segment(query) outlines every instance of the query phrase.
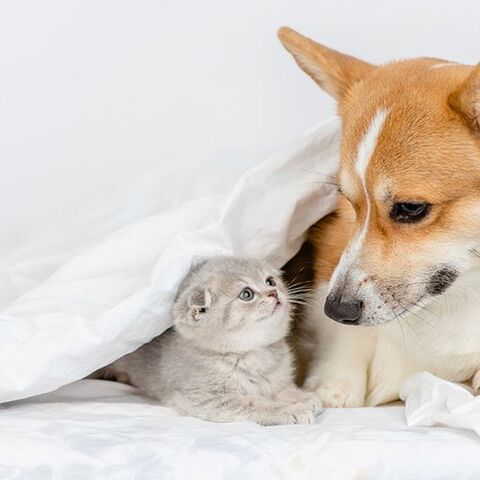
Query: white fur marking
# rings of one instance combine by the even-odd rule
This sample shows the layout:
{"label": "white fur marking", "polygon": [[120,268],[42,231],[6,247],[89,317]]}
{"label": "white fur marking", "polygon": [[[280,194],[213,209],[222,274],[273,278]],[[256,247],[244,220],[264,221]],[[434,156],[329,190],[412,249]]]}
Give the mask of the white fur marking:
{"label": "white fur marking", "polygon": [[345,272],[352,267],[359,255],[368,230],[371,210],[371,206],[366,184],[366,175],[368,166],[371,158],[374,152],[386,118],[389,112],[385,109],[381,109],[376,114],[358,147],[355,169],[360,178],[365,197],[367,210],[366,214],[365,221],[358,235],[352,241],[348,249],[344,252],[331,280],[332,287],[336,283],[337,279],[342,277]]}
{"label": "white fur marking", "polygon": [[382,109],[377,112],[366,133],[359,145],[357,155],[357,159],[355,165],[355,169],[361,180],[366,202],[367,209],[365,222],[360,233],[355,240],[355,243],[359,243],[358,248],[361,246],[366,235],[370,218],[371,208],[371,204],[366,185],[366,174],[369,162],[375,150],[383,125],[388,114],[388,110]]}
{"label": "white fur marking", "polygon": [[375,150],[381,131],[384,122],[388,114],[388,110],[384,109],[380,109],[376,114],[358,147],[355,169],[357,173],[360,177],[364,186],[365,184],[365,177],[367,168],[370,160]]}

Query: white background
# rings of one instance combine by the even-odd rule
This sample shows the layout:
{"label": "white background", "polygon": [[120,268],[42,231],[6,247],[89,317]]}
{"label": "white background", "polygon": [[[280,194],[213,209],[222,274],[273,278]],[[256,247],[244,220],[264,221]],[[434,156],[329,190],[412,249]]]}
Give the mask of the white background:
{"label": "white background", "polygon": [[38,1],[4,0],[0,5],[0,246],[26,239],[46,224],[73,214],[83,201],[103,191],[114,190],[137,175],[155,168],[159,163],[178,159],[179,175],[191,158],[214,156],[224,163],[243,155],[248,159],[276,150],[334,112],[334,103],[298,70],[276,39],[276,28],[287,24],[325,44],[373,62],[412,56],[436,56],[475,64],[480,58],[479,30],[480,8],[479,1],[411,0],[398,1],[282,0],[189,0],[129,0]]}

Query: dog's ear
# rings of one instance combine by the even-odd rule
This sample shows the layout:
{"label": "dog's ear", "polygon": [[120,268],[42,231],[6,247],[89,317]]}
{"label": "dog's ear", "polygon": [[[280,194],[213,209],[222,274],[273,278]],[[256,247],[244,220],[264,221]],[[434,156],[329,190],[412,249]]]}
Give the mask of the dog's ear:
{"label": "dog's ear", "polygon": [[473,70],[465,82],[454,92],[449,97],[449,105],[466,120],[468,125],[479,133],[480,133],[480,63]]}
{"label": "dog's ear", "polygon": [[361,80],[375,70],[377,67],[354,57],[338,52],[325,46],[321,45],[291,29],[287,27],[281,27],[278,32],[278,37],[283,45],[292,55],[299,66],[303,70],[324,90],[337,100],[341,99],[352,85]]}
{"label": "dog's ear", "polygon": [[189,293],[188,300],[189,318],[196,322],[200,320],[207,312],[211,305],[211,294],[208,288],[196,287]]}

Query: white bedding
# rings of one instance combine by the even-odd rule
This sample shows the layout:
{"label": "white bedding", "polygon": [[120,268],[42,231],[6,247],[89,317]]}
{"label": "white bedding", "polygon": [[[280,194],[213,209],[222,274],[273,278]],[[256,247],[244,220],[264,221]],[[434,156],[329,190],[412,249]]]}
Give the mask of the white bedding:
{"label": "white bedding", "polygon": [[[407,405],[371,409],[329,410],[319,416],[315,425],[266,428],[247,423],[222,425],[181,417],[139,396],[131,387],[87,379],[38,398],[20,399],[52,390],[79,379],[140,345],[170,326],[169,308],[177,285],[196,256],[224,253],[248,254],[271,259],[279,267],[296,252],[309,225],[333,209],[337,190],[328,177],[336,172],[338,156],[338,129],[335,120],[314,130],[291,149],[253,167],[248,162],[190,163],[188,171],[182,171],[176,160],[162,164],[157,171],[135,182],[127,189],[93,202],[63,228],[55,228],[0,256],[0,402],[16,401],[0,405],[0,479],[142,479],[155,478],[210,479],[328,479],[369,478],[402,479],[480,478],[480,439],[474,431],[480,432],[480,400],[454,385],[425,374],[410,379],[403,392]],[[438,424],[454,427],[423,427]]]}
{"label": "white bedding", "polygon": [[337,192],[331,180],[338,167],[339,130],[337,121],[333,120],[317,128],[291,148],[250,168],[247,162],[225,158],[223,163],[192,161],[186,164],[174,159],[162,163],[157,171],[138,181],[116,203],[94,202],[90,213],[22,247],[7,255],[0,255],[0,321],[0,403],[47,392],[85,376],[145,343],[171,326],[170,309],[177,287],[196,258],[220,254],[250,255],[268,260],[279,268],[294,255],[301,245],[307,228],[334,208]]}
{"label": "white bedding", "polygon": [[188,479],[228,480],[311,479],[386,479],[438,480],[443,479],[478,479],[480,470],[480,441],[475,433],[443,427],[406,427],[403,405],[374,408],[328,410],[318,416],[315,425],[299,426],[262,427],[251,423],[217,424],[180,416],[138,395],[134,388],[116,383],[96,380],[85,380],[63,388],[54,393],[0,407],[0,479],[63,479],[67,480],[126,479]]}

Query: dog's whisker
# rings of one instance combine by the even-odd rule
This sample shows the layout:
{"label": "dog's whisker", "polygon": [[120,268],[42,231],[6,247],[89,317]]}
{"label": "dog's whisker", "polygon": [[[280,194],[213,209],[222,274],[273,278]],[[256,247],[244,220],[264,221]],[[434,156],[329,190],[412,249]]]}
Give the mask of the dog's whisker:
{"label": "dog's whisker", "polygon": [[397,323],[400,328],[402,334],[403,344],[404,350],[406,350],[406,339],[405,334],[403,328],[401,324],[401,319],[400,319],[398,314],[396,313],[392,307],[389,307],[392,312]]}
{"label": "dog's whisker", "polygon": [[[421,304],[421,301],[415,304],[415,306],[417,306],[430,314],[435,315],[440,321],[441,319],[441,318],[439,314],[429,309],[425,306]],[[424,320],[429,326],[433,328],[433,326],[428,322],[427,322],[425,318]]]}
{"label": "dog's whisker", "polygon": [[[391,295],[392,297],[399,307],[401,308],[411,315],[414,315],[422,320],[424,320],[423,318],[410,310],[411,307],[404,307],[392,293]],[[418,337],[420,336],[419,335],[418,331],[414,329],[406,317],[402,317],[410,328],[414,331],[417,336]]]}
{"label": "dog's whisker", "polygon": [[338,182],[338,180],[336,176],[325,174],[319,173],[321,172],[316,172],[316,171],[303,168],[299,170],[307,173],[311,173],[315,175],[322,176],[327,178],[331,178],[334,181]]}
{"label": "dog's whisker", "polygon": [[[317,184],[324,185],[328,185],[333,186],[338,188],[339,187],[337,183],[333,182],[325,181],[312,181],[310,182],[304,182],[304,185],[313,185]],[[341,193],[342,192],[338,192],[339,196]]]}

